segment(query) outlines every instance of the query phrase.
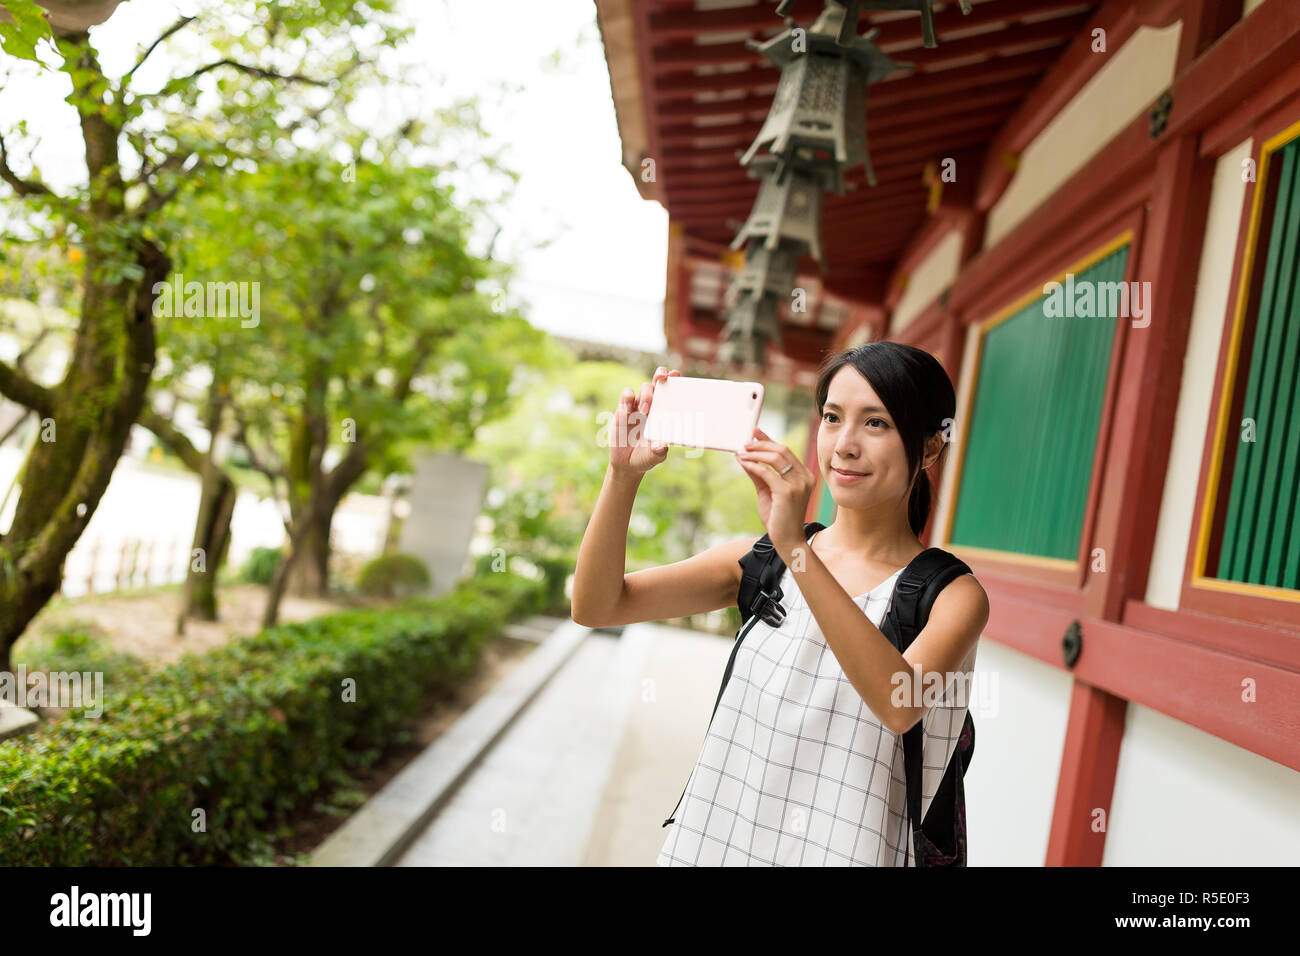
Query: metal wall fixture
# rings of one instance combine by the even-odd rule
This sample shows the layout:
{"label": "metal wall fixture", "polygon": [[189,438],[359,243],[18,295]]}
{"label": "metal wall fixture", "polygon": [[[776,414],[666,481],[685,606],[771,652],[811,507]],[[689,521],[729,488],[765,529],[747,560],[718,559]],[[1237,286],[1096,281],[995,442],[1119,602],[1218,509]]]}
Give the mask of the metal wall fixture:
{"label": "metal wall fixture", "polygon": [[1080,622],[1076,620],[1070,623],[1062,639],[1063,662],[1068,669],[1074,667],[1082,651],[1082,636]]}

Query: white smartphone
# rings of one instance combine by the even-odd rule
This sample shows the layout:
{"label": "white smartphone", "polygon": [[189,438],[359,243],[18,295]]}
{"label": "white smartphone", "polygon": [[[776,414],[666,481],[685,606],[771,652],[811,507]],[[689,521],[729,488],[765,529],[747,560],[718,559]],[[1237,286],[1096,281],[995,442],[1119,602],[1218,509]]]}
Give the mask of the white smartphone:
{"label": "white smartphone", "polygon": [[655,386],[648,416],[642,433],[649,440],[675,445],[739,452],[754,435],[764,399],[764,387],[761,383],[686,377],[675,375],[665,379]]}

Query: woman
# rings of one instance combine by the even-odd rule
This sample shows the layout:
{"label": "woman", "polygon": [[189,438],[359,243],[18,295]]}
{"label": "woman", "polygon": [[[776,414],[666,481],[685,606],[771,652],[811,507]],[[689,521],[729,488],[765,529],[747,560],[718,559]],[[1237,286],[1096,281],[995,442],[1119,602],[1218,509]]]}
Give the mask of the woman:
{"label": "woman", "polygon": [[[922,814],[928,809],[967,712],[967,701],[957,687],[968,688],[977,641],[988,617],[988,597],[972,575],[957,576],[936,597],[927,624],[902,656],[879,629],[899,575],[924,547],[919,538],[932,508],[928,470],[941,457],[955,410],[954,388],[939,362],[920,348],[879,341],[831,356],[819,372],[815,393],[820,416],[815,473],[761,430],[735,460],[755,484],[759,516],[787,569],[780,583],[787,615],[777,628],[759,620],[742,642],[671,831],[658,857],[659,865],[911,865],[901,736],[919,720],[923,728]],[[741,577],[740,559],[754,544],[753,536],[738,538],[671,565],[624,574],[627,528],[637,488],[644,474],[666,458],[667,447],[651,445],[626,429],[635,407],[648,414],[655,385],[676,372],[659,369],[637,398],[625,389],[616,415],[615,432],[634,441],[612,442],[606,478],[578,556],[573,595],[574,621],[591,627],[676,618],[735,605]],[[835,522],[804,542],[803,527],[811,492],[824,477],[837,508]],[[942,697],[912,694],[910,681],[945,688]]]}

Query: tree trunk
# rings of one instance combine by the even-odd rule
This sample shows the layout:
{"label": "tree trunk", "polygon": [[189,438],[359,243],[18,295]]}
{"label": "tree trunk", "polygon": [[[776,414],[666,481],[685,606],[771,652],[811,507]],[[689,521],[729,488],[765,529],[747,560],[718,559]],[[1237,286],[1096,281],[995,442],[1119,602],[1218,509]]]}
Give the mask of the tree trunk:
{"label": "tree trunk", "polygon": [[318,511],[310,506],[283,546],[280,559],[273,572],[264,609],[262,628],[274,627],[278,620],[278,609],[284,595],[294,567],[301,558],[301,546],[308,529],[317,523]]}
{"label": "tree trunk", "polygon": [[[214,466],[203,482],[200,505],[191,550],[191,558],[182,596],[180,612],[177,623],[177,633],[183,633],[184,621],[188,618],[209,621],[217,621],[216,586],[218,572],[224,564],[229,545],[231,520],[238,491],[230,477]],[[201,549],[203,554],[202,571],[195,568],[194,553],[195,549]]]}
{"label": "tree trunk", "polygon": [[299,597],[326,597],[329,593],[328,569],[330,554],[330,537],[334,507],[328,505],[321,518],[306,526],[297,557],[293,563],[288,578],[287,593]]}
{"label": "tree trunk", "polygon": [[[20,388],[26,403],[56,430],[50,441],[40,432],[24,468],[24,481],[9,531],[0,537],[0,661],[9,664],[9,650],[38,611],[60,588],[64,560],[77,542],[98,505],[142,407],[155,360],[152,289],[168,277],[172,264],[159,245],[139,235],[124,237],[116,230],[125,215],[122,180],[117,156],[119,129],[103,101],[103,76],[87,35],[81,33],[65,45],[78,63],[72,77],[90,184],[82,244],[85,250],[80,317],[65,378],[52,390],[6,373],[11,388]],[[134,282],[113,269],[116,258],[130,256],[139,270]]]}
{"label": "tree trunk", "polygon": [[278,609],[285,592],[290,572],[294,563],[294,554],[290,545],[286,544],[285,551],[274,569],[270,583],[262,621],[262,628],[274,627],[278,620]]}
{"label": "tree trunk", "polygon": [[[29,622],[61,587],[63,561],[78,541],[108,485],[132,426],[140,411],[154,362],[151,287],[170,273],[170,262],[158,248],[148,244],[140,253],[145,275],[136,285],[96,283],[89,269],[99,268],[98,257],[90,252],[82,317],[71,365],[48,416],[55,430],[52,442],[37,437],[23,471],[24,478],[11,527],[0,542],[0,644],[4,659]],[[120,330],[124,324],[129,330],[124,343]]]}

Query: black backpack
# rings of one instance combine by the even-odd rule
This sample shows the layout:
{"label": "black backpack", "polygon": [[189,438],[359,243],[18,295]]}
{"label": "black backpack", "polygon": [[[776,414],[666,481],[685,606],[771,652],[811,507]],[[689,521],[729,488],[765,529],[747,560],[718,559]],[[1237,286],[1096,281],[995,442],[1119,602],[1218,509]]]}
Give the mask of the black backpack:
{"label": "black backpack", "polygon": [[[915,822],[920,818],[922,771],[922,724],[920,720],[903,735],[908,817],[912,824],[912,839],[907,858],[914,849],[918,866],[966,866],[966,828],[963,780],[974,753],[974,722],[968,710],[956,747],[922,825]],[[917,555],[901,573],[880,630],[902,654],[919,634],[941,589],[954,578],[970,572],[970,568],[953,554],[938,548],[929,548]],[[714,716],[731,674],[737,650],[754,623],[760,619],[777,628],[786,617],[779,582],[786,568],[766,533],[739,562],[743,572],[737,601],[743,624],[733,644],[713,711]],[[826,526],[811,521],[804,526],[805,540]],[[685,789],[663,827],[673,823]]]}

